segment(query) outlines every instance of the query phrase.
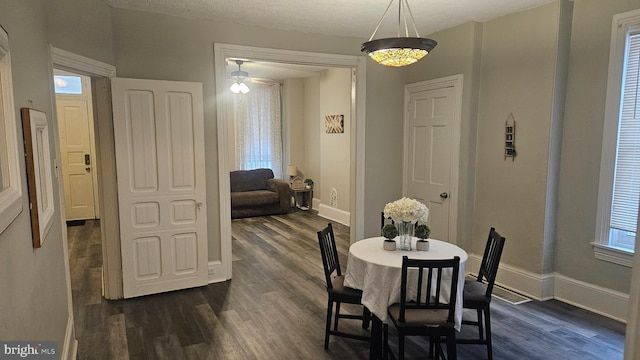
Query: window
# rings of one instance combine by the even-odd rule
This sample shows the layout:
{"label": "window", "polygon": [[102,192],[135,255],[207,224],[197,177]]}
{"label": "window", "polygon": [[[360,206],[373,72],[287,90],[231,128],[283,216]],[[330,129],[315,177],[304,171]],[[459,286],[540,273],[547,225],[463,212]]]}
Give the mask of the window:
{"label": "window", "polygon": [[18,162],[18,153],[14,103],[13,99],[10,55],[9,50],[8,35],[0,25],[0,232],[1,234],[22,210],[22,199]]}
{"label": "window", "polygon": [[631,266],[632,255],[635,249],[636,233],[640,195],[640,9],[614,16],[609,64],[609,70],[602,151],[596,239],[593,244],[596,258],[624,265]]}
{"label": "window", "polygon": [[82,79],[80,76],[68,75],[60,75],[56,74],[54,77],[54,89],[56,94],[65,94],[78,95],[82,94]]}
{"label": "window", "polygon": [[283,173],[282,156],[283,152],[280,83],[264,83],[253,82],[251,86],[251,91],[246,94],[234,94],[235,115],[236,159],[236,165],[238,169],[244,169],[271,168],[276,178],[282,178]]}

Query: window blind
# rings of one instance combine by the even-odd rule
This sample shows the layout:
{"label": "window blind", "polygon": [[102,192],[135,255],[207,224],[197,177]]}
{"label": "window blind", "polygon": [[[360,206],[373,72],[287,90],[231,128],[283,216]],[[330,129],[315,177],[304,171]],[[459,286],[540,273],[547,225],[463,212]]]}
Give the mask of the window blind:
{"label": "window blind", "polygon": [[640,196],[640,32],[628,36],[627,51],[623,83],[617,147],[610,227],[621,230],[635,233],[637,225],[638,207]]}

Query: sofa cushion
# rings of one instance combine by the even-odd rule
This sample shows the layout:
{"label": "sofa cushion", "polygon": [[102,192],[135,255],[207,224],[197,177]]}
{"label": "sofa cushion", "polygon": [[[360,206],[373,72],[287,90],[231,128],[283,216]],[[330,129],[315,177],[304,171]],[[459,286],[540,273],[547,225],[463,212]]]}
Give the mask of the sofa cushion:
{"label": "sofa cushion", "polygon": [[273,170],[269,169],[255,169],[253,170],[238,170],[230,172],[230,184],[231,192],[239,192],[259,190],[263,190],[267,189],[267,179],[274,178]]}
{"label": "sofa cushion", "polygon": [[264,190],[255,190],[257,191],[233,192],[231,194],[231,204],[232,208],[247,207],[256,207],[275,204],[277,206],[280,201],[280,195],[275,192]]}

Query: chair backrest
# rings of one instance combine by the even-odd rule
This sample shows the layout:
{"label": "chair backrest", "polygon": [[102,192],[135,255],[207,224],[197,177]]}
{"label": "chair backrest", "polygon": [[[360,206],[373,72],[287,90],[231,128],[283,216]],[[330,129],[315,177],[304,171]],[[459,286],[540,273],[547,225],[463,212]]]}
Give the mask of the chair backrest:
{"label": "chair backrest", "polygon": [[[457,256],[451,259],[433,260],[411,259],[403,255],[401,285],[401,293],[399,307],[399,314],[398,321],[405,322],[405,309],[424,309],[439,310],[444,309],[448,310],[447,322],[454,323],[455,307],[457,296],[457,292],[460,258]],[[407,289],[409,285],[409,281],[416,281],[416,294],[415,298],[408,296]],[[441,301],[441,296],[443,289],[443,285],[447,289],[450,295],[448,301]],[[443,282],[444,273],[449,271],[451,275],[449,284]]]}
{"label": "chair backrest", "polygon": [[322,258],[325,276],[327,285],[327,289],[332,289],[332,276],[335,271],[337,277],[342,275],[332,225],[330,222],[327,227],[322,230],[317,232],[320,250]]}
{"label": "chair backrest", "polygon": [[496,276],[500,261],[500,260],[506,238],[502,237],[493,227],[490,230],[478,276],[478,281],[486,281],[487,285],[487,290],[485,296],[490,298],[495,281]]}
{"label": "chair backrest", "polygon": [[386,218],[384,215],[384,211],[382,211],[381,214],[381,229],[388,223],[386,222],[390,220],[391,225],[396,223],[390,218]]}

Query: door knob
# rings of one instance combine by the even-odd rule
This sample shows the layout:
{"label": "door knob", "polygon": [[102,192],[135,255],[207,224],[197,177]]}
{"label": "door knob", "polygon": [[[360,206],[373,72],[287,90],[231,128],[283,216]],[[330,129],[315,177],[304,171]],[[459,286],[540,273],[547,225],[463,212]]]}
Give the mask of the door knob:
{"label": "door knob", "polygon": [[443,200],[444,199],[448,198],[448,193],[446,192],[444,192],[440,194],[440,196]]}

